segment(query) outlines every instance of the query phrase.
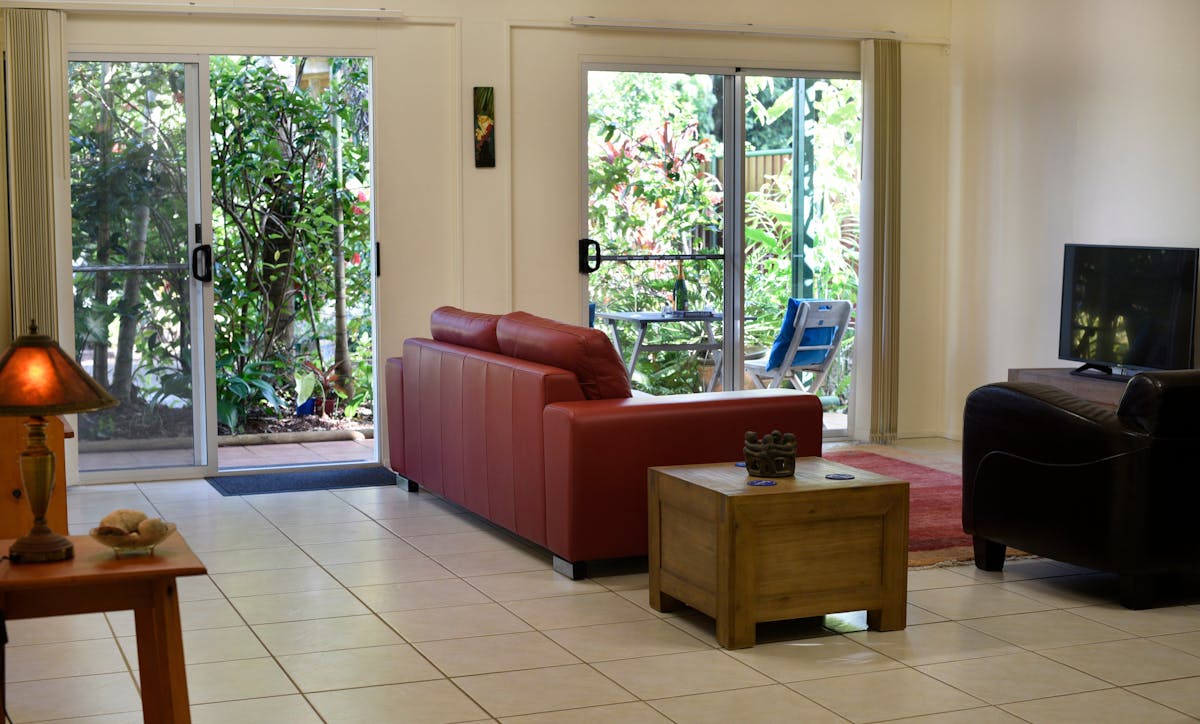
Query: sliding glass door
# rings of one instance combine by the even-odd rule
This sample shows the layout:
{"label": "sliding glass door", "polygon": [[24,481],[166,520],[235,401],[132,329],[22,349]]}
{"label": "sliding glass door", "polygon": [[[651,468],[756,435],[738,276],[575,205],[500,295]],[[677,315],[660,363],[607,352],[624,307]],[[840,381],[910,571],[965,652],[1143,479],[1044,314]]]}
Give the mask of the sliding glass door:
{"label": "sliding glass door", "polygon": [[215,56],[210,58],[213,227],[216,396],[218,463],[221,470],[302,465],[346,465],[377,461],[373,413],[376,385],[373,305],[375,272],[371,216],[370,58],[354,57],[282,56]]}
{"label": "sliding glass door", "polygon": [[[596,325],[611,333],[630,368],[633,387],[654,394],[752,386],[751,378],[742,374],[742,359],[766,359],[780,335],[789,298],[857,301],[859,171],[861,164],[861,83],[856,79],[732,71],[722,74],[598,69],[588,70],[588,198],[586,238],[579,242],[580,271],[588,275],[588,294]],[[821,381],[813,370],[798,371],[786,384],[817,392],[824,402],[826,431],[836,434],[847,431],[853,351],[853,313]]]}
{"label": "sliding glass door", "polygon": [[306,465],[355,465],[379,461],[373,435],[374,366],[374,248],[371,219],[369,59],[296,56],[207,56],[181,59],[81,57],[69,63],[75,344],[79,361],[122,402],[117,408],[79,416],[80,475],[88,482],[193,477],[231,470]]}
{"label": "sliding glass door", "polygon": [[[784,384],[814,392],[822,398],[826,435],[848,434],[854,354],[855,312],[858,303],[859,205],[861,173],[861,82],[857,79],[746,73],[744,79],[745,137],[742,149],[744,227],[745,321],[743,342],[746,359],[764,361],[767,367],[785,356],[781,329],[788,299],[849,301],[851,313],[836,349],[825,360],[823,351],[797,352],[796,375],[787,377]],[[814,331],[801,335],[800,346],[811,346],[832,340]]]}
{"label": "sliding glass door", "polygon": [[78,432],[81,472],[152,467],[174,472],[207,470],[212,453],[207,445],[209,425],[205,403],[210,375],[205,375],[204,274],[212,265],[204,244],[200,162],[200,80],[198,63],[167,60],[105,60],[74,61],[69,65],[72,204],[72,252],[75,293],[75,347],[80,363],[122,403],[115,408],[78,416]]}

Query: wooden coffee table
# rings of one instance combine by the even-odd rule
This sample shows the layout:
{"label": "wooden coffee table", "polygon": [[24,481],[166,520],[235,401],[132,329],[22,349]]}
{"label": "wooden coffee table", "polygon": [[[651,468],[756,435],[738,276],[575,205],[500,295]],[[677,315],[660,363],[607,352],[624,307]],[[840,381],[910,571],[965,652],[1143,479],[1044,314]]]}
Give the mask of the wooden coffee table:
{"label": "wooden coffee table", "polygon": [[[716,639],[724,648],[743,648],[755,645],[755,623],[866,609],[869,628],[885,631],[905,628],[909,483],[813,457],[798,458],[793,478],[774,478],[775,486],[752,487],[745,469],[732,463],[658,467],[649,469],[649,596],[653,609],[670,612],[685,603],[716,619]],[[854,475],[850,480],[827,480],[829,474]]]}

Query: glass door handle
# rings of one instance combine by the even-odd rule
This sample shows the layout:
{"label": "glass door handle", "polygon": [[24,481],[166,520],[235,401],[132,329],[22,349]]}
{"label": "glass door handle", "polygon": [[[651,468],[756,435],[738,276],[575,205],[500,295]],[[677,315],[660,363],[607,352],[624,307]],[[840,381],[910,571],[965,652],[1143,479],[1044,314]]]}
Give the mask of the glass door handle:
{"label": "glass door handle", "polygon": [[585,238],[578,241],[579,266],[579,272],[582,274],[589,274],[595,272],[600,268],[601,258],[600,246],[598,242]]}
{"label": "glass door handle", "polygon": [[192,252],[191,263],[193,277],[198,281],[205,283],[212,282],[212,250],[211,245],[203,244],[194,247]]}

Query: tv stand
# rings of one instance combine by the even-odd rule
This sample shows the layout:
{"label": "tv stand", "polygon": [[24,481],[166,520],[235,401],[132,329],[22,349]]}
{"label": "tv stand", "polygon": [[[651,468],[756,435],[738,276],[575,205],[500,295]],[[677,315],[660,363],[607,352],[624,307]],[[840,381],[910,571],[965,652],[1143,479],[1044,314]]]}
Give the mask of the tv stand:
{"label": "tv stand", "polygon": [[1018,368],[1009,370],[1008,382],[1034,382],[1051,385],[1089,401],[1116,409],[1130,377],[1122,374],[1107,375],[1088,372],[1079,373],[1072,368]]}
{"label": "tv stand", "polygon": [[1112,367],[1105,365],[1086,363],[1071,371],[1071,374],[1094,379],[1100,379],[1125,383],[1137,374],[1138,370],[1125,367]]}
{"label": "tv stand", "polygon": [[1071,371],[1071,374],[1089,377],[1110,379],[1113,374],[1113,368],[1109,366],[1092,363],[1086,363]]}

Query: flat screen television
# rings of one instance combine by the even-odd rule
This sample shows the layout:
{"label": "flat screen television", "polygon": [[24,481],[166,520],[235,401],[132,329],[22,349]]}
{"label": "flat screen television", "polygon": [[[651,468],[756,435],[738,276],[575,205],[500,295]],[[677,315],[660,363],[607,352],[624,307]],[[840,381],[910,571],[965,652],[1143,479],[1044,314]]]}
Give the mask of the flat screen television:
{"label": "flat screen television", "polygon": [[1193,368],[1195,346],[1198,249],[1069,244],[1065,245],[1059,348],[1059,358],[1084,363],[1076,372],[1105,375],[1130,375],[1142,370]]}

